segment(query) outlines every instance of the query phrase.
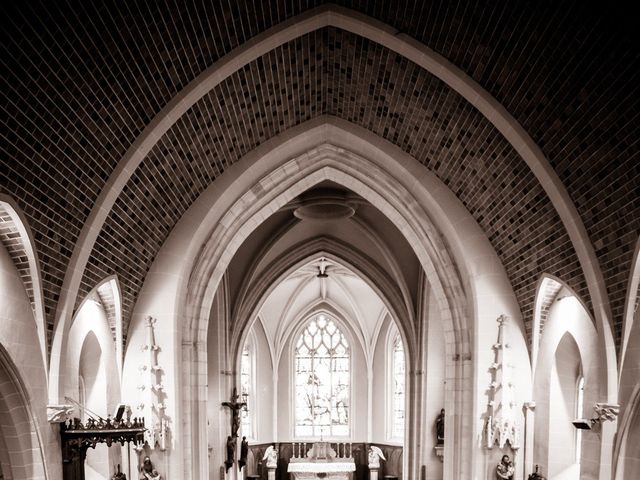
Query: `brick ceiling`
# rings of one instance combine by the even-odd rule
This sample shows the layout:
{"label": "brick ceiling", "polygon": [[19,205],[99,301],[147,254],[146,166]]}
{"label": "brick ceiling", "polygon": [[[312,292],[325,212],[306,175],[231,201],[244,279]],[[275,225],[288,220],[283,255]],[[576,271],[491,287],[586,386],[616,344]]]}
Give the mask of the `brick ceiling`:
{"label": "brick ceiling", "polygon": [[[536,284],[543,272],[560,277],[590,304],[584,276],[562,223],[535,177],[497,130],[461,97],[423,69],[375,43],[336,28],[323,28],[277,48],[238,71],[205,96],[167,132],[136,170],[113,207],[98,238],[85,271],[77,303],[105,277],[117,273],[122,289],[124,330],[147,271],[171,229],[196,198],[225,168],[261,143],[295,125],[323,114],[340,117],[370,130],[408,152],[446,183],[482,226],[506,268],[530,332]],[[15,199],[31,223],[41,264],[47,322],[52,325],[65,271],[84,221],[118,161],[158,111],[205,68],[258,33],[320,2],[254,2],[220,2],[123,2],[113,5],[19,2],[6,12],[2,35],[2,168],[0,189]],[[340,4],[374,17],[423,42],[462,69],[499,100],[542,148],[580,213],[603,271],[619,339],[627,281],[640,221],[640,64],[638,50],[614,16],[587,10],[579,0],[559,7],[557,2],[424,2],[417,0],[389,8],[389,1],[345,1]]]}

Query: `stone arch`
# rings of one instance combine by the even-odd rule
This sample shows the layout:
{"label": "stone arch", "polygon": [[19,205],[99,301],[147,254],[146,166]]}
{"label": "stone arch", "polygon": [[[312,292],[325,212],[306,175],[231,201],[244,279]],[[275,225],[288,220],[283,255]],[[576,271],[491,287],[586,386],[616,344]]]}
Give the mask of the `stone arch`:
{"label": "stone arch", "polygon": [[0,344],[0,436],[4,437],[4,445],[0,445],[0,448],[6,447],[7,451],[0,456],[3,473],[6,465],[12,478],[16,480],[45,480],[49,478],[47,464],[42,446],[42,438],[32,408],[28,392],[15,365],[4,347]]}
{"label": "stone arch", "polygon": [[[424,68],[445,82],[479,110],[497,128],[519,153],[539,180],[557,211],[573,243],[585,275],[596,312],[598,328],[602,333],[610,369],[616,364],[615,349],[610,323],[611,315],[601,271],[584,225],[564,186],[538,146],[512,115],[491,95],[460,69],[424,45],[380,22],[335,5],[323,5],[275,26],[242,45],[203,72],[174,97],[152,120],[129,148],[108,180],[82,229],[70,260],[57,309],[53,351],[57,353],[63,351],[68,325],[84,269],[95,241],[108,214],[131,175],[156,143],[183,114],[216,85],[251,61],[284,43],[307,33],[326,26],[334,26],[357,34],[391,49]],[[52,356],[51,375],[56,379],[60,374],[59,355]],[[608,379],[608,394],[613,400],[616,395],[615,379]],[[51,390],[51,397],[55,402],[59,386],[55,384]]]}
{"label": "stone arch", "polygon": [[620,375],[622,375],[627,348],[630,342],[631,332],[634,327],[634,322],[640,308],[640,236],[636,242],[636,246],[630,272],[627,286],[627,290],[623,320],[622,344],[620,352]]}
{"label": "stone arch", "polygon": [[[33,313],[45,370],[45,376],[48,375],[47,329],[45,321],[41,278],[38,257],[33,236],[26,217],[13,199],[5,194],[0,194],[0,216],[3,220],[3,227],[0,231],[0,242],[3,243],[8,239],[2,238],[6,235],[18,234],[18,237],[11,240],[12,245],[6,245],[9,252],[22,279],[33,310]],[[25,256],[28,264],[21,266],[19,258]]]}
{"label": "stone arch", "polygon": [[94,289],[107,315],[107,320],[115,343],[116,355],[116,359],[119,375],[122,376],[123,347],[125,340],[123,334],[121,288],[117,275],[111,275],[102,280]]}
{"label": "stone arch", "polygon": [[636,458],[635,466],[632,457],[638,457],[638,449],[640,433],[640,385],[637,380],[640,373],[640,240],[638,238],[629,276],[625,306],[622,344],[620,352],[619,395],[620,410],[617,433],[614,448],[614,471],[616,479],[638,476],[640,472],[640,461]]}
{"label": "stone arch", "polygon": [[[274,211],[310,187],[325,180],[330,180],[351,189],[374,205],[394,223],[415,248],[415,252],[429,278],[445,324],[448,355],[451,359],[446,366],[450,378],[456,378],[461,384],[470,383],[465,393],[453,388],[456,382],[449,382],[446,394],[449,405],[456,405],[455,426],[450,427],[450,441],[451,461],[459,465],[460,471],[465,471],[463,459],[465,443],[461,433],[463,418],[470,422],[469,400],[463,397],[471,392],[471,375],[462,365],[472,357],[467,302],[455,264],[450,257],[447,248],[427,214],[402,184],[378,165],[354,154],[328,145],[323,145],[281,165],[249,189],[231,206],[210,235],[196,260],[186,288],[186,310],[183,315],[182,345],[205,345],[208,319],[217,285],[236,250],[253,230]],[[193,353],[183,351],[184,399],[193,409],[199,386],[190,384],[192,378],[203,378],[202,373],[197,373],[203,366],[192,361]],[[189,428],[185,428],[186,441],[191,446],[195,443]],[[196,413],[188,424],[197,431],[199,417]],[[409,454],[409,459],[416,456],[414,452]]]}
{"label": "stone arch", "polygon": [[248,285],[246,289],[247,295],[243,300],[244,308],[240,309],[234,317],[238,322],[231,341],[231,351],[238,351],[238,345],[242,345],[244,332],[248,331],[251,319],[256,317],[264,300],[275,287],[278,282],[292,272],[315,257],[322,256],[333,259],[358,274],[378,295],[383,301],[394,319],[402,324],[399,329],[410,352],[415,352],[415,329],[412,316],[403,307],[402,295],[392,281],[379,266],[375,265],[361,253],[335,239],[328,237],[324,237],[296,245],[285,254],[276,259],[265,269],[266,275],[260,277],[255,284]]}
{"label": "stone arch", "polygon": [[639,442],[640,438],[640,384],[637,384],[629,397],[629,401],[619,422],[619,428],[616,441],[615,470],[614,472],[616,480],[623,480],[626,478],[636,478],[640,473],[640,446]]}
{"label": "stone arch", "polygon": [[[322,117],[291,128],[287,134],[265,142],[234,164],[201,195],[180,220],[167,239],[148,273],[132,317],[126,362],[135,372],[138,346],[145,342],[144,318],[152,312],[172,336],[163,349],[168,378],[175,379],[175,394],[168,397],[168,409],[185,421],[175,423],[172,428],[181,448],[171,452],[171,474],[184,478],[204,478],[215,470],[207,471],[206,451],[201,452],[193,445],[207,445],[206,431],[196,439],[191,437],[198,426],[206,424],[207,401],[189,386],[190,380],[205,381],[208,357],[204,346],[205,330],[184,333],[185,319],[193,319],[186,310],[190,280],[214,228],[229,225],[227,213],[244,193],[271,189],[282,179],[296,183],[288,174],[297,175],[296,159],[317,160],[319,151],[335,152],[324,160],[342,165],[349,156],[360,158],[358,173],[363,176],[369,165],[386,172],[390,181],[403,184],[413,201],[393,197],[392,201],[406,208],[417,206],[429,214],[439,229],[438,238],[446,238],[456,261],[456,267],[464,283],[466,303],[465,317],[479,323],[476,329],[494,325],[495,318],[505,313],[515,319],[515,359],[524,373],[530,368],[519,309],[504,269],[484,233],[456,196],[434,175],[403,151],[362,128],[333,117]],[[454,353],[443,359],[443,369],[447,371],[446,385],[458,389],[457,402],[449,411],[471,412],[475,402],[482,402],[482,393],[475,387],[463,389],[464,379],[479,378],[491,363],[491,341],[475,335],[474,342],[460,348],[473,354]],[[455,444],[445,456],[445,474],[454,478],[470,477],[472,468],[479,468],[484,459],[476,449]],[[420,444],[425,424],[412,425],[410,448]],[[227,294],[217,297],[214,314],[224,315],[228,308]],[[453,416],[447,420],[447,437],[452,439],[462,420]],[[520,375],[516,380],[526,396],[532,387],[530,375]],[[135,398],[137,375],[126,376],[127,393]],[[412,385],[419,385],[426,366],[410,374]],[[220,345],[222,352],[217,367],[226,370],[226,346]],[[469,415],[466,421],[477,434],[481,427]],[[456,340],[454,332],[442,333],[454,345]],[[415,388],[411,401],[420,402],[420,392]],[[219,401],[226,401],[228,385],[223,385],[224,395]],[[212,329],[221,338],[226,336],[226,331]],[[204,319],[211,313],[203,308],[200,312]],[[292,163],[294,168],[283,173],[284,166]],[[376,190],[388,194],[386,184]],[[225,274],[220,283],[221,288],[228,282]],[[267,207],[262,213],[266,219],[270,214]],[[245,211],[245,207],[236,207],[235,213]],[[462,291],[449,290],[447,294],[455,295]],[[223,262],[229,262],[232,256],[227,254]],[[419,476],[419,471],[408,473]]]}
{"label": "stone arch", "polygon": [[534,311],[534,320],[532,328],[531,341],[531,351],[534,376],[540,339],[543,332],[545,323],[548,319],[549,309],[554,301],[558,298],[558,295],[563,288],[579,301],[586,313],[591,317],[589,310],[584,302],[566,282],[551,274],[545,273],[540,277],[536,291],[536,297]]}
{"label": "stone arch", "polygon": [[[550,411],[557,407],[551,405],[552,394],[551,380],[556,364],[556,355],[561,344],[566,345],[568,341],[575,346],[585,381],[584,412],[588,417],[591,407],[605,395],[606,387],[602,382],[604,363],[603,354],[596,329],[587,311],[578,299],[562,286],[552,303],[549,319],[541,339],[534,379],[533,399],[536,403],[533,448],[533,462],[542,466],[544,474],[550,473],[557,474],[548,470],[550,457],[549,438],[551,426],[549,422]],[[583,475],[597,478],[601,475],[601,471],[594,471],[596,464],[604,463],[607,448],[600,438],[584,436],[582,444],[583,448],[582,459],[588,459],[587,464],[581,466]],[[600,459],[592,464],[591,460],[596,458]],[[562,291],[568,294],[563,296]]]}
{"label": "stone arch", "polygon": [[[64,368],[65,380],[62,391],[65,397],[78,391],[78,380],[80,368],[80,360],[84,344],[89,335],[94,335],[100,348],[106,371],[108,386],[107,391],[109,395],[108,405],[112,405],[118,402],[120,398],[121,381],[120,366],[117,359],[118,349],[113,337],[111,328],[108,322],[107,312],[98,294],[98,288],[107,285],[112,288],[111,284],[116,281],[115,277],[108,277],[95,287],[82,301],[74,317],[68,333],[67,347],[61,358],[61,364]],[[114,295],[119,293],[114,291]]]}

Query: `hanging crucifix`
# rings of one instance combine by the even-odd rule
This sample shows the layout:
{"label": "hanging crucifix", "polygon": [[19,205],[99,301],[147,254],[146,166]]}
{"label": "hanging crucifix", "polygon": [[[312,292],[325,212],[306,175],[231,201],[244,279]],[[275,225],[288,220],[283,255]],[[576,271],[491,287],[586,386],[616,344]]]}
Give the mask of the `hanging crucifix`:
{"label": "hanging crucifix", "polygon": [[222,405],[229,408],[231,410],[232,416],[231,433],[233,438],[237,438],[240,425],[240,410],[247,407],[246,394],[244,396],[243,394],[244,400],[242,403],[237,400],[241,397],[237,394],[237,390],[234,386],[232,397],[231,395],[231,402],[222,402]]}

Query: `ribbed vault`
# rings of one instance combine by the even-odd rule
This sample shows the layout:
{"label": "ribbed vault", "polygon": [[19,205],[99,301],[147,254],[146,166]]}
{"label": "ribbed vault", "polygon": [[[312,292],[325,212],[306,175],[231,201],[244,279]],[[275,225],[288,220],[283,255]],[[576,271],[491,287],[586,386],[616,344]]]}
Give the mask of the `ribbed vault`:
{"label": "ribbed vault", "polygon": [[[563,280],[579,295],[588,300],[585,281],[567,234],[549,200],[530,170],[492,125],[457,94],[427,72],[377,44],[335,28],[325,28],[292,41],[249,64],[210,92],[169,130],[134,173],[112,209],[92,251],[78,299],[82,299],[101,279],[116,273],[121,280],[125,326],[148,268],[172,227],[195,199],[227,166],[264,141],[318,115],[335,115],[368,129],[413,155],[454,191],[484,229],[507,270],[529,329],[533,315],[536,279],[545,271]],[[1,189],[17,200],[32,226],[41,264],[46,315],[51,327],[69,260],[85,220],[118,161],[155,114],[205,68],[262,31],[315,6],[315,2],[290,4],[238,1],[215,9],[206,3],[128,2],[112,7],[85,4],[55,6],[25,2],[11,7],[3,26],[3,59],[7,73],[3,78],[3,163]],[[338,2],[388,24],[445,56],[501,102],[541,147],[572,198],[590,236],[603,271],[618,335],[622,324],[625,288],[640,220],[639,101],[640,71],[637,50],[612,32],[620,26],[604,13],[592,11],[576,0],[560,9],[553,3],[408,2],[391,9],[383,2]]]}

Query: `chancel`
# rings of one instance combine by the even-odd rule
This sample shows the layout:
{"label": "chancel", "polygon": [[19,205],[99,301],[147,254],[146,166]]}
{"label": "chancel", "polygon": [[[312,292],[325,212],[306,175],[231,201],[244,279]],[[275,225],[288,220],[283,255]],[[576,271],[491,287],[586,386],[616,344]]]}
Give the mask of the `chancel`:
{"label": "chancel", "polygon": [[619,480],[640,478],[640,74],[637,15],[618,2],[547,1],[379,0],[265,0],[63,1],[7,1],[2,13],[2,155],[0,159],[0,480],[469,480],[492,479]]}

